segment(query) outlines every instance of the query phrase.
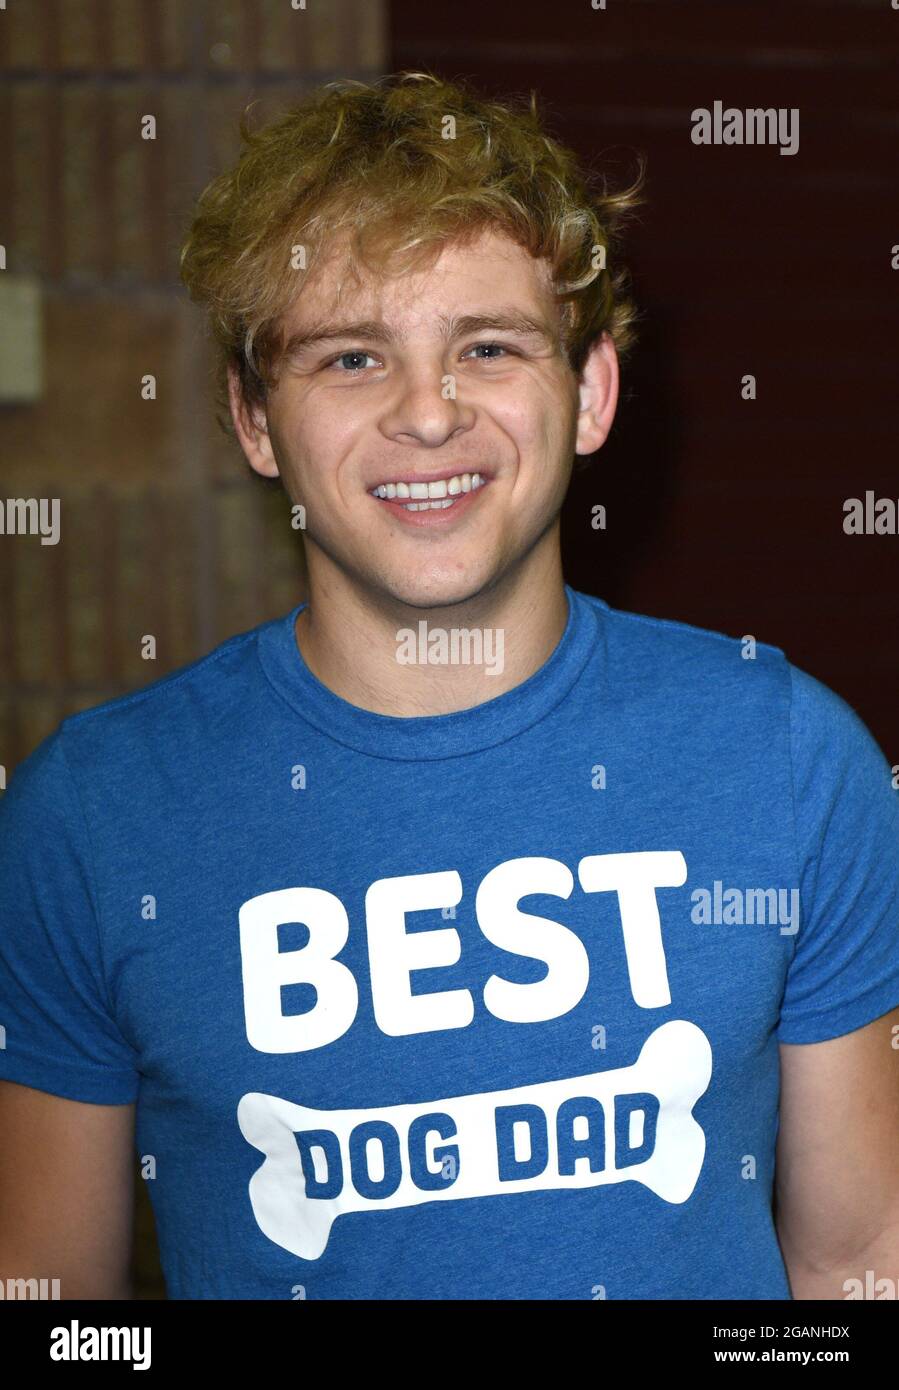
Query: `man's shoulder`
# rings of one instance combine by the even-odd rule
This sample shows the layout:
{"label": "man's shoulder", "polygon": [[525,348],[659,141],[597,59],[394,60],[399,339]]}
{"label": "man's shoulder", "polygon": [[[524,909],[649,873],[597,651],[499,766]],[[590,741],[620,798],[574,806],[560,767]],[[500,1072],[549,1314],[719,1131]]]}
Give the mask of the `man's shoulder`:
{"label": "man's shoulder", "polygon": [[49,738],[60,743],[64,753],[96,765],[100,758],[139,752],[142,744],[150,749],[159,737],[168,748],[177,748],[179,741],[215,727],[216,720],[250,698],[265,678],[256,653],[259,635],[286,620],[283,615],[225,639],[206,654],[167,673],[144,686],[67,716]]}
{"label": "man's shoulder", "polygon": [[783,649],[751,633],[735,636],[683,622],[615,609],[602,600],[583,595],[599,614],[602,637],[608,655],[612,698],[619,702],[632,701],[638,696],[669,708],[682,707],[700,730],[707,720],[710,728],[731,726],[737,741],[750,729],[774,751],[789,751],[799,778],[822,775],[822,770],[836,776],[842,768],[864,760],[881,774],[885,756],[859,713],[840,693],[792,661]]}
{"label": "man's shoulder", "polygon": [[785,660],[784,650],[752,633],[736,636],[676,619],[659,617],[625,609],[616,608],[603,599],[581,592],[579,596],[605,617],[610,629],[631,646],[665,650],[673,654],[683,652],[693,656],[722,657],[729,660],[734,653],[741,657],[744,650],[749,653],[755,648],[767,656],[780,660]]}
{"label": "man's shoulder", "polygon": [[736,636],[674,619],[657,617],[613,607],[604,600],[583,593],[582,598],[591,605],[599,620],[599,628],[608,664],[610,683],[624,695],[650,690],[661,698],[682,697],[692,702],[750,699],[789,701],[792,666],[783,649],[749,631]]}

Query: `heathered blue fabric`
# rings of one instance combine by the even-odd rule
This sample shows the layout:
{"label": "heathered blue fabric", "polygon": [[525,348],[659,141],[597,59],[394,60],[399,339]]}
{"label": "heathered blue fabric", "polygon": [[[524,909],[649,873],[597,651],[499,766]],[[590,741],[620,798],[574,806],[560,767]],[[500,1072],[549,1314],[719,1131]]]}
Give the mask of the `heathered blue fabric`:
{"label": "heathered blue fabric", "polygon": [[[622,611],[568,588],[569,621],[556,651],[528,681],[456,715],[394,719],[350,706],[308,671],[293,639],[297,608],[141,691],[66,719],[13,774],[0,815],[0,1077],[82,1102],[136,1105],[136,1147],[144,1162],[172,1298],[337,1299],[777,1299],[790,1294],[770,1212],[779,1090],[778,1043],[813,1043],[855,1030],[899,1004],[899,810],[886,759],[849,705],[771,647]],[[798,924],[771,909],[798,901]]]}

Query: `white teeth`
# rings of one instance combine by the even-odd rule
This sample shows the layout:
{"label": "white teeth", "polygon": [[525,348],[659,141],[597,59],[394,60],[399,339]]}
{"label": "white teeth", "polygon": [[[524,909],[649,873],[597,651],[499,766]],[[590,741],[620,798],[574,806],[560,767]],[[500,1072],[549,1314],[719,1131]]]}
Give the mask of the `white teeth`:
{"label": "white teeth", "polygon": [[[416,482],[409,484],[402,482],[380,484],[372,489],[372,495],[384,500],[401,500],[406,509],[411,511],[444,509],[452,505],[457,496],[477,489],[482,486],[485,480],[479,473],[465,473],[428,483]],[[415,501],[406,502],[407,497]]]}

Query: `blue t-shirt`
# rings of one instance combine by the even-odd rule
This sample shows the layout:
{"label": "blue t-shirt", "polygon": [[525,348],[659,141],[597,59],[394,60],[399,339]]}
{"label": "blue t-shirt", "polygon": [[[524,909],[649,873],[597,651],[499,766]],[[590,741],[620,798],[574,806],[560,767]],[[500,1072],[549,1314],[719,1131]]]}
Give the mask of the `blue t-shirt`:
{"label": "blue t-shirt", "polygon": [[814,1043],[855,1030],[899,1004],[899,810],[886,759],[849,705],[769,646],[624,612],[568,588],[568,626],[546,664],[518,687],[457,714],[405,718],[380,715],[346,703],[310,674],[295,644],[293,612],[225,642],[205,658],[135,693],[66,719],[15,772],[0,810],[0,1077],[84,1102],[136,1105],[136,1141],[152,1199],[171,1298],[673,1299],[790,1297],[771,1212],[781,1043]]}

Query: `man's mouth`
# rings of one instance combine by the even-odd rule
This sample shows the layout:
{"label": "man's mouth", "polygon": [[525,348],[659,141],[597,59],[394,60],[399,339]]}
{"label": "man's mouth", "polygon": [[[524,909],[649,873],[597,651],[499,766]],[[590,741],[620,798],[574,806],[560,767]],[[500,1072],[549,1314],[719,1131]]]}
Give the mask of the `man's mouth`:
{"label": "man's mouth", "polygon": [[483,486],[486,480],[480,473],[463,473],[446,478],[427,482],[386,481],[371,489],[371,495],[382,500],[393,502],[407,512],[450,510],[467,495]]}

